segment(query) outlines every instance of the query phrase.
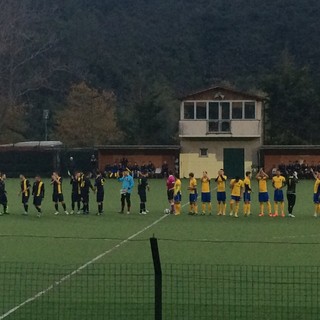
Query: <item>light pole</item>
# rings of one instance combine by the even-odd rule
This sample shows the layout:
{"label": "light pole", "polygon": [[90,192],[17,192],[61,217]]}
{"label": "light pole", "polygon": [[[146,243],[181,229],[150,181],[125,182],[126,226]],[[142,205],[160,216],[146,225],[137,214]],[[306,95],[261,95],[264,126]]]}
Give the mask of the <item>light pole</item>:
{"label": "light pole", "polygon": [[48,139],[48,131],[47,124],[49,116],[49,111],[48,109],[44,109],[43,112],[43,116],[45,128],[45,139],[43,140],[47,141]]}

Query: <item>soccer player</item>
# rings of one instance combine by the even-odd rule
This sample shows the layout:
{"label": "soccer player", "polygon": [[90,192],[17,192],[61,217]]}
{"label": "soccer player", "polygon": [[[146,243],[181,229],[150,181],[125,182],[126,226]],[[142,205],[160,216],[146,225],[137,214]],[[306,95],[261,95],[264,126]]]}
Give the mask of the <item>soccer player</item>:
{"label": "soccer player", "polygon": [[70,183],[72,187],[71,196],[71,210],[70,214],[73,214],[75,210],[75,204],[77,204],[77,211],[78,215],[80,213],[81,195],[81,183],[80,172],[74,172],[74,173],[70,178]]}
{"label": "soccer player", "polygon": [[62,177],[59,176],[57,172],[53,172],[52,176],[50,177],[52,178],[51,183],[53,186],[53,191],[52,200],[53,200],[56,212],[53,214],[57,215],[59,214],[58,205],[59,202],[62,206],[65,214],[67,215],[69,214],[67,210],[66,209],[66,205],[64,201],[64,198],[62,190]]}
{"label": "soccer player", "polygon": [[216,179],[215,180],[217,184],[217,191],[218,211],[218,215],[225,215],[226,213],[226,187],[225,182],[226,184],[227,177],[224,173],[224,171],[225,170],[221,169],[218,171],[218,175]]}
{"label": "soccer player", "polygon": [[7,197],[5,187],[5,183],[6,175],[2,173],[0,173],[0,203],[3,207],[3,212],[4,213],[0,212],[0,215],[4,214],[8,214],[7,207]]}
{"label": "soccer player", "polygon": [[246,175],[244,181],[244,191],[243,195],[244,205],[244,216],[249,216],[251,213],[251,191],[252,193],[251,184],[251,172],[249,171],[247,171],[245,175]]}
{"label": "soccer player", "polygon": [[273,217],[277,217],[278,215],[278,208],[280,202],[281,216],[281,217],[285,217],[284,208],[284,197],[282,188],[286,185],[286,181],[284,177],[281,174],[280,170],[279,169],[276,171],[276,175],[272,178],[272,184],[275,190],[274,191],[274,212]]}
{"label": "soccer player", "polygon": [[150,188],[147,180],[148,174],[146,170],[143,171],[139,173],[139,177],[140,176],[138,180],[138,194],[140,198],[140,211],[139,213],[144,215],[147,214],[146,204],[147,200],[146,193],[147,189],[149,192]]}
{"label": "soccer player", "polygon": [[194,173],[190,172],[189,175],[189,188],[188,186],[189,194],[189,203],[190,205],[189,210],[189,214],[192,215],[196,215],[198,214],[197,197],[198,196],[197,191],[197,182],[195,178],[194,177]]}
{"label": "soccer player", "polygon": [[23,214],[27,215],[28,213],[28,203],[30,195],[30,183],[28,179],[22,174],[19,175],[21,181],[20,184],[20,191],[18,195],[22,195],[22,203],[24,207],[24,212]]}
{"label": "soccer player", "polygon": [[314,172],[312,168],[311,171],[312,175],[313,174],[315,180],[314,187],[313,201],[314,203],[314,217],[316,217],[317,218],[320,212],[320,172],[318,171]]}
{"label": "soccer player", "polygon": [[117,181],[122,182],[121,197],[121,211],[118,213],[124,213],[125,202],[127,205],[127,214],[130,214],[131,204],[131,194],[133,189],[134,183],[134,181],[128,170],[124,170],[122,174],[122,177],[119,177]]}
{"label": "soccer player", "polygon": [[236,177],[230,181],[231,194],[230,207],[230,216],[233,216],[234,213],[234,217],[238,218],[239,204],[241,198],[243,193],[244,184],[242,180],[238,177]]}
{"label": "soccer player", "polygon": [[104,186],[105,180],[99,170],[96,171],[95,185],[94,183],[96,195],[96,200],[98,204],[98,211],[97,215],[102,215],[103,211],[104,192]]}
{"label": "soccer player", "polygon": [[175,178],[172,171],[168,171],[168,177],[166,181],[167,191],[167,197],[170,207],[170,213],[173,214],[175,213],[174,208],[174,190]]}
{"label": "soccer player", "polygon": [[179,179],[179,175],[177,171],[175,174],[174,195],[174,207],[175,215],[180,215],[181,213],[181,202],[182,198],[181,191],[181,180]]}
{"label": "soccer player", "polygon": [[271,205],[269,199],[269,195],[267,189],[267,181],[269,177],[263,170],[263,168],[260,168],[259,172],[257,173],[256,178],[258,181],[258,189],[259,191],[258,198],[260,206],[260,210],[259,217],[265,216],[264,215],[264,202],[265,204],[266,202],[269,215],[271,217],[273,216],[271,210]]}
{"label": "soccer player", "polygon": [[211,207],[211,198],[210,183],[210,179],[208,176],[207,171],[203,171],[203,175],[201,179],[201,193],[202,211],[202,215],[205,215],[206,213],[206,207],[208,207],[208,211],[211,216],[212,205]]}
{"label": "soccer player", "polygon": [[40,217],[41,217],[42,213],[41,204],[44,197],[45,191],[44,187],[44,183],[42,181],[40,176],[38,174],[35,178],[35,181],[32,188],[33,202],[33,204],[38,212],[37,216]]}
{"label": "soccer player", "polygon": [[287,180],[287,190],[288,210],[288,216],[292,218],[294,218],[293,209],[295,205],[296,199],[296,184],[298,183],[298,179],[297,174],[294,170],[294,172],[290,171]]}
{"label": "soccer player", "polygon": [[89,197],[90,189],[95,192],[95,190],[91,183],[90,178],[92,173],[88,171],[86,175],[84,174],[81,175],[81,185],[80,183],[81,189],[81,198],[83,205],[83,206],[82,210],[84,215],[88,215],[89,213]]}

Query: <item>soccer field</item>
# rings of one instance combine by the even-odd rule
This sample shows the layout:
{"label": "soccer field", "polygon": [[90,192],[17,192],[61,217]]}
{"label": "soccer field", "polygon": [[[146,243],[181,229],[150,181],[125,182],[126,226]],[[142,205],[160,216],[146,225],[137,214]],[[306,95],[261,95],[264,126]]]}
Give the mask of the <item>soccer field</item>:
{"label": "soccer field", "polygon": [[[257,192],[252,195],[252,215],[246,218],[241,214],[239,220],[228,216],[218,217],[215,212],[212,216],[189,216],[187,202],[187,181],[183,181],[183,212],[181,216],[164,215],[163,211],[167,206],[165,181],[161,179],[149,180],[151,189],[148,195],[147,206],[150,212],[144,216],[139,214],[139,199],[136,191],[132,196],[132,215],[118,215],[120,204],[120,184],[114,180],[107,180],[105,188],[104,216],[96,216],[97,207],[94,197],[91,193],[90,215],[53,215],[54,209],[51,199],[51,188],[49,180],[45,180],[46,194],[43,204],[43,216],[38,219],[30,201],[29,216],[22,216],[23,209],[20,197],[18,197],[19,183],[18,179],[8,179],[6,183],[9,203],[9,215],[0,216],[1,266],[0,282],[13,298],[8,298],[7,292],[3,292],[2,302],[0,306],[0,319],[30,319],[23,316],[38,301],[43,300],[54,310],[54,303],[49,298],[53,293],[51,289],[36,297],[39,292],[51,286],[50,279],[60,288],[65,287],[65,281],[71,282],[86,270],[92,270],[93,265],[100,264],[95,268],[98,281],[100,276],[105,275],[105,271],[100,270],[101,266],[114,266],[116,275],[119,271],[117,266],[125,266],[135,274],[141,273],[141,277],[148,276],[153,270],[146,269],[152,262],[149,240],[153,235],[158,238],[161,260],[164,265],[175,265],[182,270],[188,265],[209,266],[223,265],[232,266],[305,267],[320,266],[320,256],[318,252],[320,236],[319,228],[320,220],[313,217],[313,181],[300,181],[297,187],[297,203],[294,211],[296,218],[282,218],[258,217]],[[37,285],[33,285],[28,275],[24,281],[26,288],[21,288],[21,271],[25,268],[38,268],[46,280],[41,281],[41,274],[37,279]],[[65,178],[63,188],[66,202],[69,210],[70,188],[69,182]],[[52,311],[52,317],[46,314],[47,319],[74,319],[64,310],[60,317],[55,317],[57,311]],[[149,309],[152,302],[152,293],[148,294],[148,290],[144,290],[145,308]],[[16,310],[6,316],[6,312],[18,306],[30,298],[34,299]],[[77,292],[70,287],[75,301],[87,300],[82,297],[77,298]],[[176,319],[192,319],[192,316],[186,314]],[[98,314],[91,319],[104,319],[103,314]],[[206,319],[193,312],[193,318]],[[8,269],[11,276],[17,275],[14,282],[8,275]],[[238,319],[231,314],[224,319]],[[81,319],[80,315],[74,311],[74,318]],[[253,190],[257,191],[257,184],[253,181]],[[41,319],[40,314],[31,319]],[[134,319],[123,314],[123,318]],[[60,283],[63,276],[68,277]],[[271,185],[268,192],[272,195]],[[111,291],[107,297],[113,296]],[[124,309],[132,308],[127,305]],[[103,290],[101,297],[105,294]]]}

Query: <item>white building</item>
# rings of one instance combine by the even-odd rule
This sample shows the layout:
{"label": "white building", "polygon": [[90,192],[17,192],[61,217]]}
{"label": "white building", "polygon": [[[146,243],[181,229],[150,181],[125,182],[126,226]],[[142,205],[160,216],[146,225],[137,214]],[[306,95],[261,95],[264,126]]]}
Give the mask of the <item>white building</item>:
{"label": "white building", "polygon": [[182,98],[180,110],[180,115],[179,132],[181,148],[180,159],[180,177],[187,177],[190,172],[194,172],[196,177],[200,177],[205,169],[211,177],[215,177],[219,168],[224,168],[227,176],[232,177],[236,176],[243,177],[246,170],[251,170],[252,165],[258,165],[258,152],[263,140],[263,98],[259,96],[237,91],[226,87],[216,86],[208,89],[196,92]]}

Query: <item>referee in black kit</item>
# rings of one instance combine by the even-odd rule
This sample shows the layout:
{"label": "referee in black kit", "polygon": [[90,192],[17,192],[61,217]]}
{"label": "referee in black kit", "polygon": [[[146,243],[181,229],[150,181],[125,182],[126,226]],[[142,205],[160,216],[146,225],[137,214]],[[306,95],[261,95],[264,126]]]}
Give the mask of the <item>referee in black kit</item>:
{"label": "referee in black kit", "polygon": [[296,199],[296,184],[298,183],[298,179],[297,172],[291,170],[287,178],[287,190],[288,210],[288,216],[292,218],[294,218],[293,209],[295,205]]}

